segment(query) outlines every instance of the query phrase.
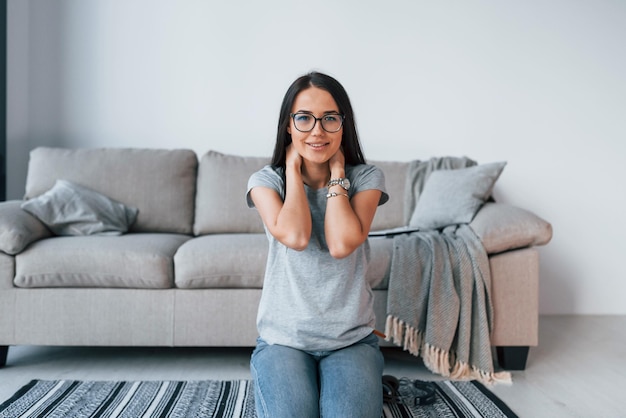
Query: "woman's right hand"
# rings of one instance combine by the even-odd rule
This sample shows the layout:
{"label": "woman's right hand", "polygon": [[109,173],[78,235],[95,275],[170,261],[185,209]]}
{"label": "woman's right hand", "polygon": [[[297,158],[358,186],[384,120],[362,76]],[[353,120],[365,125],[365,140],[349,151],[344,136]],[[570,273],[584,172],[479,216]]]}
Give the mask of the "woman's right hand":
{"label": "woman's right hand", "polygon": [[302,162],[302,158],[297,151],[293,145],[294,144],[289,144],[286,150],[286,167],[293,167],[300,174]]}
{"label": "woman's right hand", "polygon": [[285,193],[283,198],[276,190],[266,187],[254,187],[249,193],[267,228],[272,235],[285,246],[297,251],[305,250],[310,240],[312,228],[311,214],[303,183],[301,170],[303,163],[302,158],[291,144],[286,149],[285,162],[286,166],[285,175]]}

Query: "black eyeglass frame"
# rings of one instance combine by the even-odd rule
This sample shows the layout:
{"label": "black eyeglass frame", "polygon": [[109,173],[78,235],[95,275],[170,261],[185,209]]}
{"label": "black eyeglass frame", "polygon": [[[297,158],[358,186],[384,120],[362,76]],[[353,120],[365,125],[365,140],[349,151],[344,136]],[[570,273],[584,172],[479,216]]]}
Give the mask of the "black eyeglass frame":
{"label": "black eyeglass frame", "polygon": [[[300,132],[311,132],[315,127],[318,121],[319,121],[323,130],[329,133],[334,133],[338,132],[342,129],[345,119],[345,115],[338,113],[330,113],[326,114],[319,118],[316,118],[313,114],[305,112],[297,112],[295,113],[290,113],[290,117],[291,117],[294,123],[294,127]],[[312,117],[314,120],[313,126],[308,130],[302,130],[298,128],[295,119],[296,115],[306,115]],[[322,120],[328,116],[338,116],[340,119],[340,124],[337,130],[331,131],[326,129]]]}

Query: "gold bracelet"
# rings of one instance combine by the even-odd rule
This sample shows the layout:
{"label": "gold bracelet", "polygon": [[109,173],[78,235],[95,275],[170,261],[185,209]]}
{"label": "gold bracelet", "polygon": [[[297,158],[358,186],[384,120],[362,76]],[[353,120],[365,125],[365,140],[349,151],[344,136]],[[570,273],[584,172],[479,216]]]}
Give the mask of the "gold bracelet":
{"label": "gold bracelet", "polygon": [[339,196],[345,196],[345,197],[349,198],[349,195],[346,193],[342,193],[330,192],[325,196],[328,198]]}

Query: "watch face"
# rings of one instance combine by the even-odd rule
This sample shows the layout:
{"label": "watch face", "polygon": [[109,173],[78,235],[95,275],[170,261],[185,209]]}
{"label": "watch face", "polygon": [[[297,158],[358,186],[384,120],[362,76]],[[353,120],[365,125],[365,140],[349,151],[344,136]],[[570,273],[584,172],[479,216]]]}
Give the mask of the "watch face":
{"label": "watch face", "polygon": [[344,190],[348,190],[350,186],[350,182],[349,179],[345,178],[340,178],[338,179],[331,179],[328,184],[329,187],[334,185],[338,185],[342,187]]}

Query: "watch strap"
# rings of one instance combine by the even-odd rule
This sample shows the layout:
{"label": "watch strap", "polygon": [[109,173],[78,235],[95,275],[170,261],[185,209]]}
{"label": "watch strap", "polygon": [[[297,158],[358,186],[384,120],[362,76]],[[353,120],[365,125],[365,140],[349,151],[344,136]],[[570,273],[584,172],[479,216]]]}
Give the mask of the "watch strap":
{"label": "watch strap", "polygon": [[337,178],[329,180],[327,187],[338,185],[342,187],[346,190],[350,187],[345,185],[347,184],[345,183],[349,184],[349,180],[345,178]]}

